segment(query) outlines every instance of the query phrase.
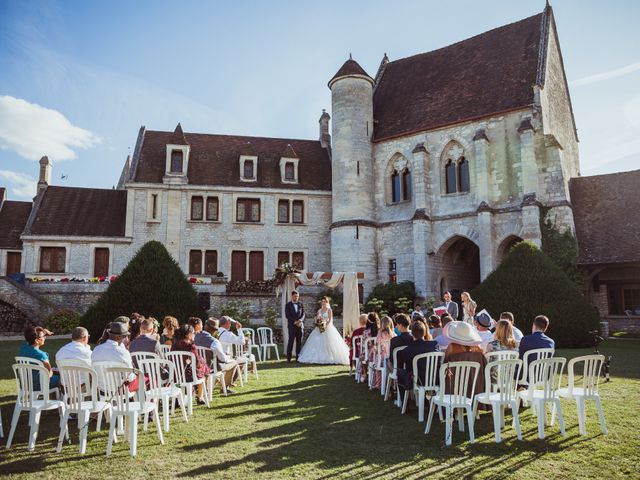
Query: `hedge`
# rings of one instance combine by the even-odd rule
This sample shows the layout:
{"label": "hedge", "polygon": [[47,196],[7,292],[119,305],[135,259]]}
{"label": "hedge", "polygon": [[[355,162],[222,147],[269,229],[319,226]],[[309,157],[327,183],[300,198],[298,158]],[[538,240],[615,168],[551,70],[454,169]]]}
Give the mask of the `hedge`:
{"label": "hedge", "polygon": [[81,324],[90,330],[92,340],[99,338],[105,326],[119,315],[129,316],[133,311],[161,320],[166,315],[174,316],[182,323],[192,316],[202,316],[203,312],[198,303],[197,293],[187,279],[177,263],[168,252],[162,243],[151,240],[141,247],[122,272],[95,304],[88,310],[81,320]]}
{"label": "hedge", "polygon": [[521,242],[513,248],[495,271],[470,293],[478,305],[478,310],[486,308],[495,319],[503,311],[510,311],[514,314],[516,326],[526,334],[530,333],[533,320],[537,315],[545,315],[551,320],[547,334],[556,341],[557,347],[573,347],[588,346],[592,344],[592,337],[588,332],[599,327],[599,318],[597,312],[560,267],[534,245],[528,242]]}

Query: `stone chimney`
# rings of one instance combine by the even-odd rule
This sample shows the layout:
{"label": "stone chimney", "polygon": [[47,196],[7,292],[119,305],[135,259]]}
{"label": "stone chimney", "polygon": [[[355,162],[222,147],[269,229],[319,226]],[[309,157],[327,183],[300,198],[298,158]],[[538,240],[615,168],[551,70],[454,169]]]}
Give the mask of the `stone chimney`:
{"label": "stone chimney", "polygon": [[329,133],[329,125],[330,115],[323,108],[322,112],[323,112],[319,120],[319,140],[323,148],[329,148],[331,144],[331,137]]}
{"label": "stone chimney", "polygon": [[52,165],[50,161],[47,156],[43,156],[39,162],[40,166],[40,170],[38,184],[37,186],[38,190],[38,195],[48,186],[51,181]]}

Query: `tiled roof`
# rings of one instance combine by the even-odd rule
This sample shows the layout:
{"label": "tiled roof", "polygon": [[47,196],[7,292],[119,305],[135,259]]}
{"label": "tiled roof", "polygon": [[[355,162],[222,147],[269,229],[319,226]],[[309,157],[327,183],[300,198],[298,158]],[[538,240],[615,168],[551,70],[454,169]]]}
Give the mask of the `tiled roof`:
{"label": "tiled roof", "polygon": [[[245,188],[258,187],[267,187],[285,189],[331,190],[331,164],[327,149],[322,148],[319,141],[223,135],[184,133],[186,140],[191,147],[187,173],[189,184],[202,185],[241,186]],[[165,173],[166,145],[172,143],[174,132],[146,131],[134,177],[134,182],[161,183]],[[292,150],[299,161],[298,172],[299,184],[282,183],[279,164],[280,158]],[[240,180],[239,159],[241,155],[258,156],[257,182],[249,184]]]}
{"label": "tiled roof", "polygon": [[127,192],[122,190],[80,188],[70,187],[48,186],[42,199],[29,233],[33,235],[80,236],[113,237],[121,237],[125,235]]}
{"label": "tiled roof", "polygon": [[330,86],[334,80],[341,77],[351,75],[360,75],[365,76],[369,78],[373,81],[364,69],[354,60],[352,58],[348,59],[336,73],[329,82]]}
{"label": "tiled roof", "polygon": [[11,201],[5,200],[0,211],[0,248],[13,249],[22,249],[22,244],[20,238],[28,219],[32,206],[32,202]]}
{"label": "tiled roof", "polygon": [[578,264],[590,264],[640,262],[640,196],[637,191],[640,184],[640,169],[635,171],[593,176],[572,178],[569,183],[570,193],[579,251]]}
{"label": "tiled roof", "polygon": [[440,127],[528,106],[533,103],[533,86],[537,80],[541,34],[552,9],[548,8],[545,12],[487,32],[440,49],[387,63],[374,95],[375,141]]}

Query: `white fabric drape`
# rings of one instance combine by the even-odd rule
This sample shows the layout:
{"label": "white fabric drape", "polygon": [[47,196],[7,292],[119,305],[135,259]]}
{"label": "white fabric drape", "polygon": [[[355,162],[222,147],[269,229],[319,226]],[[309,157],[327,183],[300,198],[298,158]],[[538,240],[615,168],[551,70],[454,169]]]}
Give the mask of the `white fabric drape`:
{"label": "white fabric drape", "polygon": [[359,325],[358,317],[359,315],[359,299],[357,274],[353,272],[344,273],[343,288],[343,337],[348,337]]}

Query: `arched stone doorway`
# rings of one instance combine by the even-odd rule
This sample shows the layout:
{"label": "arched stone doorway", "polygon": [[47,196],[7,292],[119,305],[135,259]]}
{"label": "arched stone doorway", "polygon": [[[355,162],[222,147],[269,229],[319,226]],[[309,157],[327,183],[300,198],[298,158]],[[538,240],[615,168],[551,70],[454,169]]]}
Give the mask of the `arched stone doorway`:
{"label": "arched stone doorway", "polygon": [[523,241],[523,239],[516,235],[510,235],[502,241],[498,247],[497,252],[496,265],[500,264],[504,258],[514,246]]}
{"label": "arched stone doorway", "polygon": [[460,294],[464,291],[470,291],[480,283],[480,254],[478,245],[467,238],[458,235],[451,238],[444,243],[439,249],[435,257],[435,261],[439,278],[440,296],[446,290],[451,291],[454,300],[460,302]]}

